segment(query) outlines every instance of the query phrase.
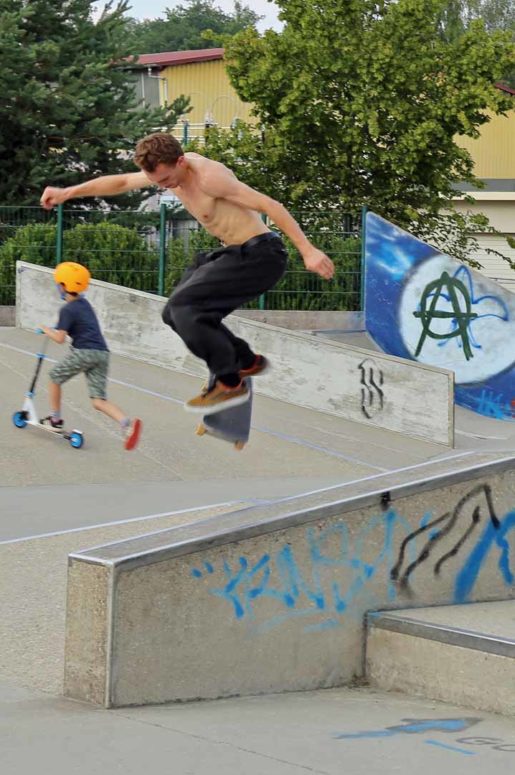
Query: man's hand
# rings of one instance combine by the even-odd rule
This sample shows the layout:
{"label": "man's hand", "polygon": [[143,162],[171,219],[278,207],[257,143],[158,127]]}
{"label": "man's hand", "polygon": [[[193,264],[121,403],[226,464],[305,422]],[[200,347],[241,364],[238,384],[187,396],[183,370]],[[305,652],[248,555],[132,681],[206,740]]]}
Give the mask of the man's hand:
{"label": "man's hand", "polygon": [[63,203],[67,200],[65,188],[53,187],[50,186],[45,188],[40,200],[40,204],[44,209],[51,210],[55,206]]}
{"label": "man's hand", "polygon": [[316,248],[312,247],[302,256],[307,269],[320,275],[324,279],[329,280],[333,278],[335,270],[332,260],[324,253]]}

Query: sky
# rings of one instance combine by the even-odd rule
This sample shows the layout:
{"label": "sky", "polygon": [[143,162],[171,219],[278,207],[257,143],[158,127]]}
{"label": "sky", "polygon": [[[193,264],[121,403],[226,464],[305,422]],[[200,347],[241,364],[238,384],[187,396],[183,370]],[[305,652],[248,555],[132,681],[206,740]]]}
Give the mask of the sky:
{"label": "sky", "polygon": [[[179,5],[186,5],[186,2],[179,0],[131,0],[131,9],[129,13],[131,16],[140,20],[163,17],[166,8],[173,8]],[[255,12],[265,18],[259,23],[258,28],[261,31],[268,28],[279,30],[282,26],[277,17],[278,9],[274,3],[267,0],[243,0],[243,4],[248,6]],[[233,0],[214,0],[214,4],[225,12],[231,14],[234,10],[234,4]]]}

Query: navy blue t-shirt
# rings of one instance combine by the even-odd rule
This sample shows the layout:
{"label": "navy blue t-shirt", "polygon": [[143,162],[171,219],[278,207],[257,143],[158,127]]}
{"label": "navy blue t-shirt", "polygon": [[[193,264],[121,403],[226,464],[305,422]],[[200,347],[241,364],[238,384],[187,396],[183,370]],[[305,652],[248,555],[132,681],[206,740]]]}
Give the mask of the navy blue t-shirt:
{"label": "navy blue t-shirt", "polygon": [[93,309],[89,302],[84,298],[80,296],[73,301],[68,302],[61,308],[57,325],[57,329],[66,331],[71,338],[73,347],[77,349],[88,349],[109,351],[107,345],[100,328],[97,318]]}

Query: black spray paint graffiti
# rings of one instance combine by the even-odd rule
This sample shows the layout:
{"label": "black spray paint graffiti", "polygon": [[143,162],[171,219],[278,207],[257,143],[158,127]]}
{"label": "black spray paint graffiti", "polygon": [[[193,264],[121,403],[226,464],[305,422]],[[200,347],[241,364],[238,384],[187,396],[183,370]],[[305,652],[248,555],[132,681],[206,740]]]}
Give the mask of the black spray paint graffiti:
{"label": "black spray paint graffiti", "polygon": [[[391,571],[390,576],[393,581],[397,581],[401,589],[408,590],[410,577],[417,568],[434,554],[442,540],[449,536],[455,527],[459,536],[450,550],[446,551],[435,563],[433,571],[437,577],[442,567],[447,560],[455,556],[467,541],[482,521],[490,520],[494,528],[498,529],[500,524],[493,505],[491,487],[485,483],[475,487],[463,496],[459,501],[452,512],[447,512],[435,519],[430,521],[411,533],[402,541],[397,562]],[[429,538],[423,546],[415,560],[406,565],[406,555],[409,543],[416,541],[420,535],[430,532]],[[467,509],[471,509],[469,515],[467,520]],[[463,528],[463,534],[459,534]]]}
{"label": "black spray paint graffiti", "polygon": [[384,403],[384,392],[382,388],[384,381],[383,372],[377,365],[373,359],[367,358],[360,363],[358,367],[361,373],[360,382],[361,386],[361,411],[368,419],[372,419],[374,415],[382,411]]}
{"label": "black spray paint graffiti", "polygon": [[[468,289],[464,283],[444,271],[439,279],[428,284],[424,290],[420,303],[420,310],[413,313],[415,317],[420,318],[422,325],[422,332],[415,353],[415,357],[419,356],[427,336],[439,340],[447,340],[460,336],[462,342],[464,355],[467,360],[473,357],[472,351],[470,346],[468,328],[471,320],[477,318],[477,314],[471,311],[472,303]],[[452,325],[452,329],[444,333],[438,333],[432,330],[431,326],[434,319],[438,320],[447,319]],[[452,311],[437,309],[438,303],[441,298],[452,306]]]}

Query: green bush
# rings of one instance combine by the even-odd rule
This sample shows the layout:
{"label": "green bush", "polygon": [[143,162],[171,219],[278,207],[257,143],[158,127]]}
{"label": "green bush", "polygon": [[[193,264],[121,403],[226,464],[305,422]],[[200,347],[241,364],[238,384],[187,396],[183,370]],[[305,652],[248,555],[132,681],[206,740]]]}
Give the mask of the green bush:
{"label": "green bush", "polygon": [[76,261],[87,266],[94,278],[103,281],[150,292],[157,292],[158,264],[158,253],[156,249],[150,249],[135,228],[129,228],[108,222],[96,224],[78,224],[72,229],[64,231],[63,260]]}
{"label": "green bush", "polygon": [[[128,228],[115,224],[103,222],[98,224],[79,224],[63,232],[63,260],[76,261],[87,266],[93,277],[104,281],[156,293],[158,273],[158,254],[156,249],[150,249],[135,228]],[[15,265],[17,260],[52,267],[56,264],[56,226],[51,224],[31,224],[17,228],[15,235],[0,245],[0,304],[15,304]]]}
{"label": "green bush", "polygon": [[0,245],[0,305],[15,305],[15,273],[16,261],[20,260],[44,266],[55,266],[56,225],[49,224],[39,224],[35,223],[24,226],[18,228],[13,237],[8,239]]}
{"label": "green bush", "polygon": [[[320,233],[310,235],[314,244],[329,255],[335,265],[335,277],[330,281],[324,280],[314,273],[307,271],[299,254],[289,241],[285,240],[289,256],[288,268],[284,276],[274,288],[265,294],[264,305],[265,309],[331,311],[360,310],[361,239],[354,237],[343,237],[334,233]],[[260,302],[254,301],[251,306],[256,309]]]}

